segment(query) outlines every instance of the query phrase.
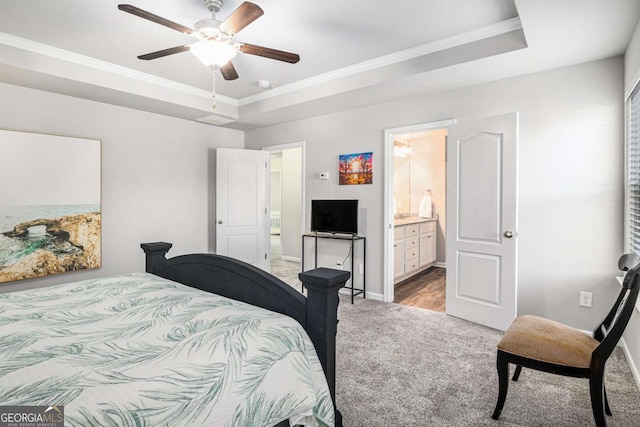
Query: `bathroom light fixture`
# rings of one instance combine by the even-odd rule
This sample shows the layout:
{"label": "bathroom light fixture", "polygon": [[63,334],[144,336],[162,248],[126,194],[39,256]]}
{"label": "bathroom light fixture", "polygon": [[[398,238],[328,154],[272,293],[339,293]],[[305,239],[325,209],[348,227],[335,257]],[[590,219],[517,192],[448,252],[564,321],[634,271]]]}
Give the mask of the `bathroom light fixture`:
{"label": "bathroom light fixture", "polygon": [[408,142],[400,140],[395,140],[394,143],[394,155],[400,157],[408,157],[411,151],[410,147]]}

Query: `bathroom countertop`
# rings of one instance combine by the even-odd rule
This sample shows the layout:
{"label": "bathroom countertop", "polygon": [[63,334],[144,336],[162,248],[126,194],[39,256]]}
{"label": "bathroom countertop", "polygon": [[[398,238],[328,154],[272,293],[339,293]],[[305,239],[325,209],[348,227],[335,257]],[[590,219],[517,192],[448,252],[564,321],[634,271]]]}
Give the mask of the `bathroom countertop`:
{"label": "bathroom countertop", "polygon": [[408,218],[394,219],[394,226],[401,226],[424,222],[435,221],[438,219],[436,218],[432,218],[412,217],[406,217]]}

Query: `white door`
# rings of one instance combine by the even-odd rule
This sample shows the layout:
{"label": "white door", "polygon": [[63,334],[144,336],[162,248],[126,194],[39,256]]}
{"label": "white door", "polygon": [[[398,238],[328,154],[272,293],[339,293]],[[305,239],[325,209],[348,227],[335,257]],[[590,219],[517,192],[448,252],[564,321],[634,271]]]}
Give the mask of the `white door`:
{"label": "white door", "polygon": [[267,203],[269,199],[269,153],[265,151],[233,149],[216,149],[216,253],[236,258],[268,271],[269,267],[269,227]]}
{"label": "white door", "polygon": [[504,331],[516,316],[517,308],[517,170],[518,112],[466,122],[462,121],[450,127],[447,142],[447,241],[446,310],[448,314]]}

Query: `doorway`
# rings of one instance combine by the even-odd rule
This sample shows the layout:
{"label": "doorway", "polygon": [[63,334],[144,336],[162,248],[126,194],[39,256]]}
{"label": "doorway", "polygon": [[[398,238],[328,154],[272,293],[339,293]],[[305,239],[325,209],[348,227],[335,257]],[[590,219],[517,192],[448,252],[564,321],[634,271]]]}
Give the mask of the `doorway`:
{"label": "doorway", "polygon": [[[385,219],[384,242],[384,302],[394,302],[394,268],[404,248],[397,244],[400,239],[395,226],[393,194],[394,188],[394,139],[399,135],[432,129],[447,128],[446,157],[446,223],[446,314],[505,331],[517,313],[517,239],[518,126],[519,118],[518,111],[497,115],[458,121],[452,120],[385,130],[385,177],[384,200]],[[420,233],[421,243],[423,230],[422,225],[417,230],[415,226],[405,230],[404,238]]]}
{"label": "doorway", "polygon": [[265,147],[262,149],[270,152],[270,198],[269,202],[270,212],[270,272],[274,275],[295,288],[301,291],[301,285],[298,279],[298,274],[301,270],[301,237],[303,230],[304,206],[304,142]]}
{"label": "doorway", "polygon": [[391,138],[393,143],[391,168],[389,175],[393,182],[393,193],[392,197],[393,219],[392,235],[393,249],[393,302],[441,312],[445,312],[446,278],[446,140],[448,131],[446,127],[437,128],[427,125],[422,129],[413,128],[408,132],[396,131]]}

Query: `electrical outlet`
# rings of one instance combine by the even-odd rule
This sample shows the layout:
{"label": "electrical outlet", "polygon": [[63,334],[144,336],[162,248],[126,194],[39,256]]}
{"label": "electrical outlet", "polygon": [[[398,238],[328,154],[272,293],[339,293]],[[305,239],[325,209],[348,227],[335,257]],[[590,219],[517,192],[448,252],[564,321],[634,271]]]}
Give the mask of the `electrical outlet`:
{"label": "electrical outlet", "polygon": [[581,291],[580,293],[579,306],[591,308],[592,306],[592,294],[591,292]]}
{"label": "electrical outlet", "polygon": [[336,263],[336,269],[341,270],[342,270],[342,262],[338,261]]}
{"label": "electrical outlet", "polygon": [[360,275],[363,275],[364,273],[364,266],[361,262],[358,266],[358,270]]}

